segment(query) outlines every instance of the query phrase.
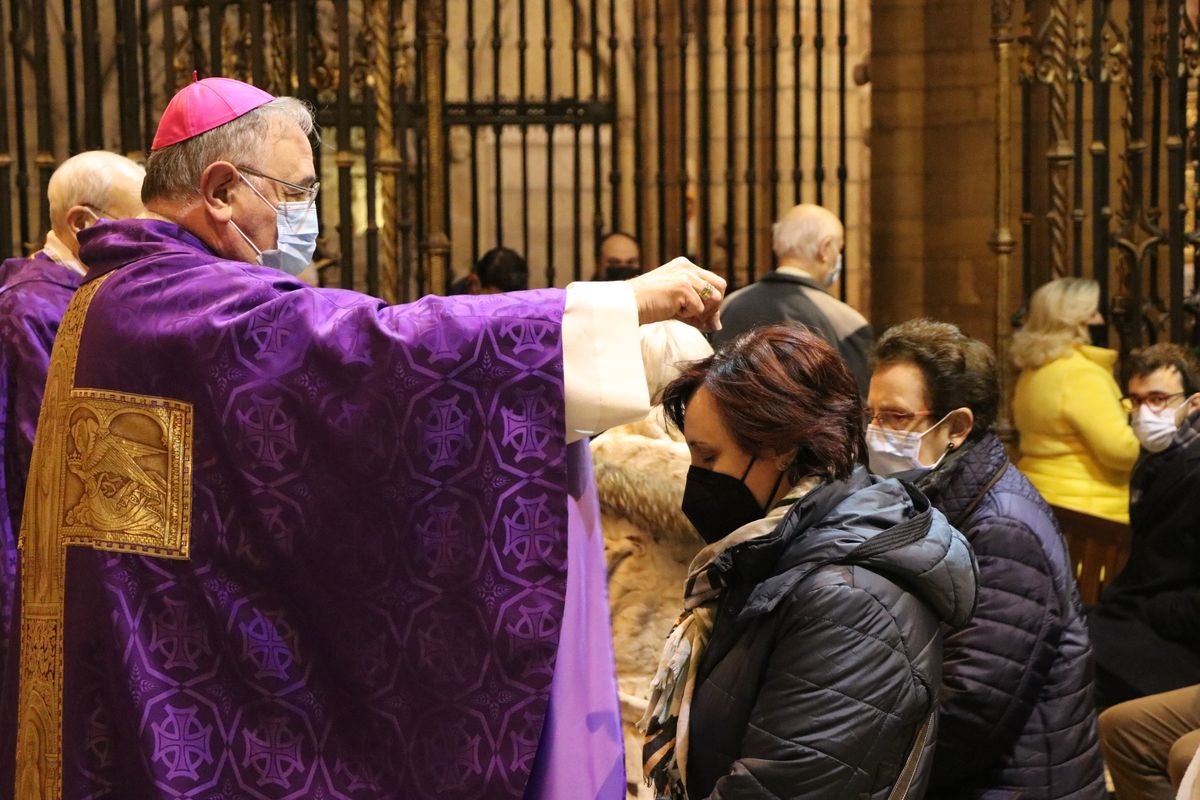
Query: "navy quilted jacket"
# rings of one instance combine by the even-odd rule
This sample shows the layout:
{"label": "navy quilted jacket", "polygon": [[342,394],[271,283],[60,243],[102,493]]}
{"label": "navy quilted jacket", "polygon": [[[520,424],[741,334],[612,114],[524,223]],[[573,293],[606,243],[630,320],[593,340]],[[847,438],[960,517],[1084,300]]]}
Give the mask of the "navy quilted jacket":
{"label": "navy quilted jacket", "polygon": [[979,591],[976,613],[969,625],[957,630],[945,629],[940,725],[928,800],[975,798],[1037,800],[1106,798],[1093,704],[1090,645],[1065,544],[1050,509],[1027,479],[1009,462],[1001,441],[988,432],[919,483],[930,499],[970,541],[978,559]]}

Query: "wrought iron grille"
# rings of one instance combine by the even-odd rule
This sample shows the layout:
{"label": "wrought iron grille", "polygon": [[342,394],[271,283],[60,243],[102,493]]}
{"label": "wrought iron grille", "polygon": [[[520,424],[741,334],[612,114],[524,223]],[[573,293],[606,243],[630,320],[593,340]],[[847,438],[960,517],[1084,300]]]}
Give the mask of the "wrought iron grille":
{"label": "wrought iron grille", "polygon": [[762,0],[379,0],[0,0],[0,29],[10,46],[0,66],[0,254],[37,248],[48,225],[45,195],[50,173],[70,154],[86,149],[111,149],[142,160],[166,100],[197,72],[246,79],[274,93],[296,95],[316,107],[322,131],[315,152],[322,184],[321,280],[399,301],[446,288],[454,274],[464,274],[482,251],[501,243],[522,251],[530,262],[534,285],[558,285],[591,275],[596,240],[607,231],[624,229],[640,239],[646,267],[685,253],[743,283],[771,268],[770,223],[795,201],[820,202],[836,211],[848,225],[847,262],[853,280],[866,270],[865,91],[846,87],[849,66],[865,55],[866,4],[834,0]]}
{"label": "wrought iron grille", "polygon": [[[1048,279],[1073,275],[1098,280],[1116,344],[1123,353],[1138,345],[1169,340],[1200,344],[1198,320],[1200,238],[1195,211],[1200,189],[1200,41],[1195,0],[1028,0],[1018,7],[1010,0],[995,0],[992,4],[996,51],[999,59],[997,228],[992,241],[1004,276],[998,283],[998,304],[1006,302],[1008,253],[1019,253],[1019,277],[1023,298]],[[1008,126],[1015,118],[1018,135],[1016,154],[1009,152]],[[1015,212],[1010,203],[1009,185],[1015,175],[1020,183]]]}

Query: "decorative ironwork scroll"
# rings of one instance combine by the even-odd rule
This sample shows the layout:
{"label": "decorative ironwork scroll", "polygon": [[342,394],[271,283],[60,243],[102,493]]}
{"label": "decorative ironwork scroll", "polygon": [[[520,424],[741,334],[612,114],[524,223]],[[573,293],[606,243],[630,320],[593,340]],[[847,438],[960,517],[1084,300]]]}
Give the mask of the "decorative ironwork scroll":
{"label": "decorative ironwork scroll", "polygon": [[[1200,235],[1194,229],[1200,170],[1191,169],[1192,191],[1187,190],[1188,161],[1200,164],[1200,31],[1181,0],[1122,2],[1115,0],[1025,0],[1025,33],[1016,40],[1019,51],[1016,81],[1021,96],[1021,169],[1010,171],[1021,179],[1021,275],[1025,297],[1044,279],[1078,273],[1097,280],[1121,351],[1163,339],[1199,342],[1196,315],[1200,310],[1195,264],[1200,263]],[[1032,100],[1044,94],[1048,116],[1048,153],[1043,164],[1029,158],[1041,122]],[[1011,75],[997,75],[997,141],[1011,120]],[[995,0],[993,8],[995,32],[1012,4]],[[1087,160],[1079,159],[1087,121],[1091,127]],[[1006,198],[997,192],[997,221],[1007,213]],[[1035,214],[1037,196],[1047,197],[1044,216]],[[1068,190],[1074,185],[1074,210],[1069,211]],[[1193,259],[1190,287],[1184,258]],[[1073,237],[1068,239],[1068,224],[1073,222]],[[1038,34],[1029,33],[1036,19]],[[1114,158],[1117,174],[1109,174]]]}

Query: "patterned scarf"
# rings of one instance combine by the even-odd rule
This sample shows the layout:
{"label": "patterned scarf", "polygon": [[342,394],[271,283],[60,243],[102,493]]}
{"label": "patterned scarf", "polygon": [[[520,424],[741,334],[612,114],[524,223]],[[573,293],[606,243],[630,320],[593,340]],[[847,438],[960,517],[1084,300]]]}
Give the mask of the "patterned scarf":
{"label": "patterned scarf", "polygon": [[648,707],[638,726],[646,735],[643,752],[644,778],[659,800],[686,800],[686,777],[690,708],[702,653],[710,638],[723,588],[715,579],[717,571],[714,567],[720,555],[741,544],[773,533],[794,504],[819,484],[816,478],[798,484],[761,519],[748,524],[701,550],[692,561],[685,587],[684,610],[666,640],[656,673],[651,683]]}

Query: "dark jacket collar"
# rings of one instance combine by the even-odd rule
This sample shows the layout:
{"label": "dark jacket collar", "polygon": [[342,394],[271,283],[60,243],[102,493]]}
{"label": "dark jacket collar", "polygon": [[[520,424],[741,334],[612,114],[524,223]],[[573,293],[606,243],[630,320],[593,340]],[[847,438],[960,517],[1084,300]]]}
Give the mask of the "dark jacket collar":
{"label": "dark jacket collar", "polygon": [[816,281],[807,277],[793,273],[778,270],[774,270],[763,275],[759,280],[759,282],[768,284],[773,283],[785,283],[798,284],[825,293],[826,289]]}
{"label": "dark jacket collar", "polygon": [[941,512],[954,524],[961,527],[965,522],[964,516],[968,515],[978,503],[979,496],[988,490],[1000,472],[1006,470],[1010,462],[1003,444],[993,432],[989,431],[978,438],[968,442],[958,451],[948,456],[939,469],[927,474],[916,482],[918,487]]}

